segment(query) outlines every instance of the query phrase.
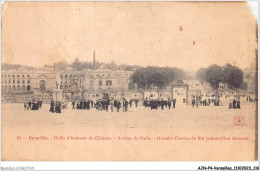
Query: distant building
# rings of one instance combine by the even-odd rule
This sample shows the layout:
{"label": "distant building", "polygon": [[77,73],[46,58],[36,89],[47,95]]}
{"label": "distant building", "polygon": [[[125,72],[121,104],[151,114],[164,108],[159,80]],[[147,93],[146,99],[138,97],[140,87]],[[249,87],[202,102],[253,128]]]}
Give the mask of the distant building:
{"label": "distant building", "polygon": [[133,71],[125,71],[117,70],[119,71],[105,70],[92,70],[76,71],[69,69],[56,71],[52,70],[26,70],[22,69],[16,70],[2,70],[2,94],[8,94],[12,93],[16,94],[27,93],[39,94],[50,93],[55,89],[55,76],[58,71],[61,79],[60,89],[63,91],[63,95],[70,99],[75,97],[96,98],[102,98],[105,92],[111,96],[122,96],[124,92],[128,91],[130,80]]}
{"label": "distant building", "polygon": [[32,90],[32,84],[31,80],[32,72],[28,70],[22,69],[18,69],[20,70],[10,70],[4,71],[3,69],[1,76],[1,87],[2,93],[20,93],[31,92]]}

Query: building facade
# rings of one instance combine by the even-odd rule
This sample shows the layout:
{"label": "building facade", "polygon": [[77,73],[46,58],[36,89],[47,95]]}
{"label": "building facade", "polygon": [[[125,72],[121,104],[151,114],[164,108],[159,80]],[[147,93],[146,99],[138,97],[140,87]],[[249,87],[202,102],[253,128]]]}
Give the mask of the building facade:
{"label": "building facade", "polygon": [[56,71],[53,69],[48,69],[44,68],[42,69],[28,70],[24,69],[12,70],[2,70],[2,79],[1,94],[26,94],[30,93],[33,94],[42,95],[47,93],[51,94],[56,88],[56,82],[55,78],[56,74],[60,74],[60,87],[59,87],[62,91],[64,97],[70,100],[74,98],[80,98],[93,99],[102,98],[104,94],[111,96],[123,96],[126,91],[128,91],[131,76],[133,73],[133,71],[125,71],[119,70],[115,71],[109,70],[91,70],[75,71],[70,68],[63,70]]}
{"label": "building facade", "polygon": [[32,84],[31,79],[32,81],[32,76],[31,71],[22,69],[18,70],[14,70],[2,71],[1,78],[1,92],[4,93],[21,93],[32,92]]}

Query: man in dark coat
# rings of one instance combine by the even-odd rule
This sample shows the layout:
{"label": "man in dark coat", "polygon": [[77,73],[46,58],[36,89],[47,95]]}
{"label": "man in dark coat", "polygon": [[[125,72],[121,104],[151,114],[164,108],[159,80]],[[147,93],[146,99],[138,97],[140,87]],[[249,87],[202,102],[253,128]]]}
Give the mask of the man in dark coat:
{"label": "man in dark coat", "polygon": [[193,96],[192,101],[192,105],[194,109],[195,103],[195,98]]}
{"label": "man in dark coat", "polygon": [[72,106],[72,109],[75,109],[75,101],[73,101],[72,104],[73,108]]}
{"label": "man in dark coat", "polygon": [[176,99],[173,99],[173,109],[175,109]]}
{"label": "man in dark coat", "polygon": [[54,113],[52,112],[54,112],[54,102],[55,101],[51,100],[50,107],[50,112]]}
{"label": "man in dark coat", "polygon": [[171,100],[168,100],[168,106],[170,110],[171,107]]}
{"label": "man in dark coat", "polygon": [[238,99],[236,108],[239,109],[240,109],[240,101]]}

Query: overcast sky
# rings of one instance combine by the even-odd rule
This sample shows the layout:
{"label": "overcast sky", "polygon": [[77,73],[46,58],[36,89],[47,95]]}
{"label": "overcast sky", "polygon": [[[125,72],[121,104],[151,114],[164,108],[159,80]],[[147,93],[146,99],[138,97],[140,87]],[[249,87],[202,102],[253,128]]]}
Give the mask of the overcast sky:
{"label": "overcast sky", "polygon": [[71,63],[77,57],[81,60],[88,61],[92,61],[92,56],[94,49],[96,52],[96,59],[101,62],[109,62],[113,60],[120,64],[140,65],[144,66],[151,65],[179,67],[185,69],[193,70],[213,64],[223,65],[228,62],[243,68],[248,67],[251,62],[255,59],[256,39],[256,20],[250,9],[249,5],[245,2],[5,2],[2,8],[2,62],[27,65],[32,66],[42,66],[46,64],[51,64],[64,59]]}

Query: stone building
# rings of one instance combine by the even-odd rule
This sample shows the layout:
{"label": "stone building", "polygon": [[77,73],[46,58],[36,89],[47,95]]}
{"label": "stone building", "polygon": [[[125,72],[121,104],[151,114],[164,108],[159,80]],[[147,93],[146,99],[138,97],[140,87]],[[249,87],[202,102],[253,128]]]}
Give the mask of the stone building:
{"label": "stone building", "polygon": [[2,71],[1,76],[1,92],[4,93],[21,93],[32,92],[32,84],[31,82],[32,72],[28,70],[24,69],[20,69],[18,70],[12,70]]}
{"label": "stone building", "polygon": [[90,70],[76,71],[69,68],[64,69],[66,70],[60,70],[56,71],[52,68],[40,68],[32,70],[28,70],[24,68],[14,70],[2,70],[2,94],[31,94],[38,95],[51,94],[55,90],[56,84],[55,79],[55,75],[58,73],[60,76],[61,83],[60,84],[60,89],[62,90],[64,98],[66,98],[70,100],[74,98],[83,98],[92,99],[103,98],[104,95],[113,96],[113,97],[118,96],[122,97],[128,89],[131,75],[132,75],[133,71],[125,71],[119,70],[115,71],[111,70]]}

